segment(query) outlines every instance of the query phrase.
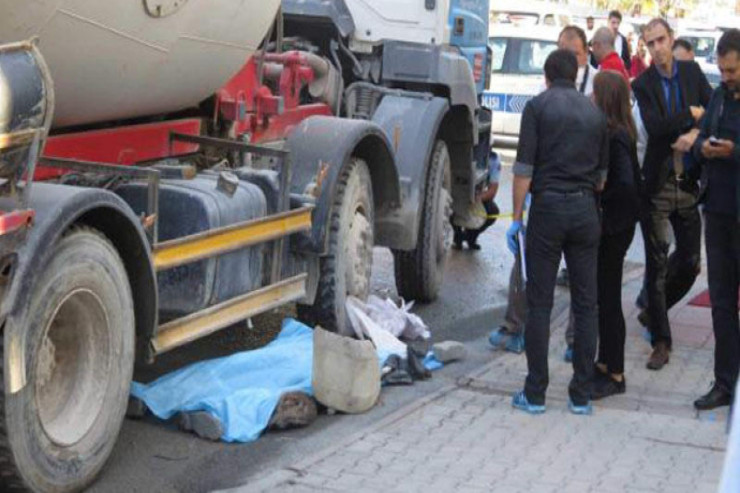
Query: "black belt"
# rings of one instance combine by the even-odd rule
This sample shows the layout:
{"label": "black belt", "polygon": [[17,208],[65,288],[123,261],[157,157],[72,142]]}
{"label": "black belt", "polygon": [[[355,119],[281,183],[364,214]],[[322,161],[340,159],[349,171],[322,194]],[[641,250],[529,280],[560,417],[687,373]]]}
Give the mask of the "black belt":
{"label": "black belt", "polygon": [[577,198],[589,196],[593,196],[594,192],[592,190],[581,189],[577,190],[564,191],[556,190],[545,190],[538,192],[533,193],[536,196],[549,196],[563,198]]}

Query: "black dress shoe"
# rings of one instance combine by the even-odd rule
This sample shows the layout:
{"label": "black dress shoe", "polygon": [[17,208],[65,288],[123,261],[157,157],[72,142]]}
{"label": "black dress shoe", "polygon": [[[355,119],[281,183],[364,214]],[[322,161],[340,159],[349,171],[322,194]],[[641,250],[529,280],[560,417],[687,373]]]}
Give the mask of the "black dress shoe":
{"label": "black dress shoe", "polygon": [[610,376],[601,374],[594,379],[591,396],[592,400],[598,400],[613,395],[624,394],[626,391],[626,382],[624,378],[620,381],[615,380]]}
{"label": "black dress shoe", "polygon": [[729,406],[732,402],[732,395],[715,383],[709,392],[695,401],[694,402],[694,407],[698,410],[709,410],[724,406]]}
{"label": "black dress shoe", "polygon": [[670,350],[666,342],[659,341],[655,346],[646,366],[651,370],[659,370],[663,368],[669,361]]}

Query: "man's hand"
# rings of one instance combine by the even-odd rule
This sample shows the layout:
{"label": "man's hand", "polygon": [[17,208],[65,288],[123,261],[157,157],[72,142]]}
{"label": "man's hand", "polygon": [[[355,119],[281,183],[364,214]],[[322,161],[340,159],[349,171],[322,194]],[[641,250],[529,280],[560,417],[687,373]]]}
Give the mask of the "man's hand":
{"label": "man's hand", "polygon": [[708,159],[723,159],[730,158],[735,147],[732,141],[724,139],[721,139],[712,144],[707,138],[702,145],[701,152],[704,157]]}
{"label": "man's hand", "polygon": [[690,106],[690,111],[693,119],[697,122],[703,117],[705,111],[703,107],[699,106]]}
{"label": "man's hand", "polygon": [[699,134],[699,129],[693,129],[688,132],[680,136],[672,146],[674,150],[684,153],[688,153],[691,149],[695,142]]}
{"label": "man's hand", "polygon": [[506,235],[507,239],[507,245],[512,254],[517,255],[519,248],[518,240],[517,236],[523,229],[523,225],[522,221],[514,220],[511,225],[507,231]]}

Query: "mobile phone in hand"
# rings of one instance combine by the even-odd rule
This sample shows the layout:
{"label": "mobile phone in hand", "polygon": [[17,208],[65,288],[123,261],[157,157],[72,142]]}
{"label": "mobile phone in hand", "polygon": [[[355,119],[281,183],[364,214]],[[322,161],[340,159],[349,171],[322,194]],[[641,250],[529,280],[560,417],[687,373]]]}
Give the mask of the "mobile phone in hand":
{"label": "mobile phone in hand", "polygon": [[713,136],[710,136],[708,140],[711,146],[718,146],[719,144],[719,139]]}

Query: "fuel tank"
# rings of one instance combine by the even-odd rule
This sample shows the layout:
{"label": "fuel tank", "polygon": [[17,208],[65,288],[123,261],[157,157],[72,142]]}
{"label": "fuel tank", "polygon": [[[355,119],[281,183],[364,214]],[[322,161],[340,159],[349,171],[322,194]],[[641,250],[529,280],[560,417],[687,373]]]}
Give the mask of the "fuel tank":
{"label": "fuel tank", "polygon": [[48,64],[55,84],[56,102],[52,126],[56,128],[169,113],[194,106],[220,88],[246,61],[260,45],[275,17],[281,0],[0,0],[0,44],[38,37],[40,50]]}

